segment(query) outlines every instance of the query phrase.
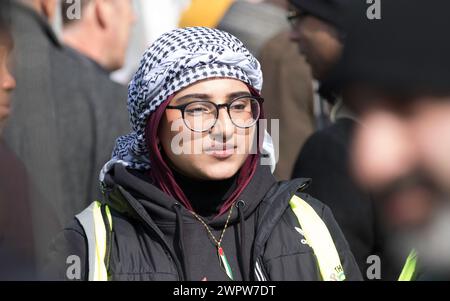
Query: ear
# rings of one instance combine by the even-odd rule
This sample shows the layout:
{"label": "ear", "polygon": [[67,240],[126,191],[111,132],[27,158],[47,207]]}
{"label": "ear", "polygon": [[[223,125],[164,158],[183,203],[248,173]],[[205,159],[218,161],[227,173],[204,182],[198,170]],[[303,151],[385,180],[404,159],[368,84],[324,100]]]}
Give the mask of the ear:
{"label": "ear", "polygon": [[40,5],[40,9],[49,22],[49,23],[53,22],[55,15],[57,7],[57,0],[41,0],[39,4]]}
{"label": "ear", "polygon": [[108,18],[110,18],[110,9],[109,5],[110,5],[109,1],[105,0],[95,0],[94,4],[94,8],[96,19],[101,28],[104,29],[108,26]]}

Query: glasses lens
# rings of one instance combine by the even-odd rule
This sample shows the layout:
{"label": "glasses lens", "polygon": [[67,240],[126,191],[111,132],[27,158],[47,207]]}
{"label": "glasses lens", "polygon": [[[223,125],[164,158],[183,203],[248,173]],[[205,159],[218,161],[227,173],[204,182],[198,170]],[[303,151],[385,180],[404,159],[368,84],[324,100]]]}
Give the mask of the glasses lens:
{"label": "glasses lens", "polygon": [[293,11],[288,12],[287,19],[291,25],[293,27],[297,27],[301,21],[303,19],[308,16],[308,13],[304,11],[297,11],[293,10]]}
{"label": "glasses lens", "polygon": [[292,10],[288,12],[287,17],[286,17],[288,22],[289,22],[291,26],[295,26],[296,24],[296,20],[298,16],[297,12]]}
{"label": "glasses lens", "polygon": [[258,100],[250,97],[246,98],[240,98],[232,102],[230,106],[230,116],[232,121],[237,127],[246,128],[253,126],[259,118],[260,114],[260,106]]}
{"label": "glasses lens", "polygon": [[206,102],[193,102],[185,107],[184,114],[184,120],[187,127],[194,131],[201,132],[209,130],[214,124],[216,119],[216,109],[214,105],[210,103]]}

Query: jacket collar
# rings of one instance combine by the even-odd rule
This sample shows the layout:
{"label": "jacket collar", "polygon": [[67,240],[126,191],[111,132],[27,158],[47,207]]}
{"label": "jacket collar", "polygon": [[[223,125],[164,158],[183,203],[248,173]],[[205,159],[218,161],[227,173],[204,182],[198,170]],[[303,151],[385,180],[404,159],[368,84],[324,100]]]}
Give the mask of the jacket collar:
{"label": "jacket collar", "polygon": [[[175,223],[176,218],[173,208],[178,202],[173,198],[169,196],[153,185],[151,184],[151,180],[143,173],[130,170],[120,164],[115,164],[111,172],[106,175],[104,183],[104,194],[109,205],[116,210],[131,217],[136,216],[133,208],[129,206],[130,202],[139,202],[146,210],[151,212],[152,217],[156,223]],[[244,217],[246,218],[253,214],[271,188],[276,185],[276,181],[270,171],[270,167],[258,165],[257,169],[253,177],[247,186],[239,196],[238,201],[242,201],[245,205],[244,210]],[[213,227],[223,227],[226,221],[227,216],[223,215],[208,221],[208,224]],[[183,207],[182,211],[187,221],[197,222],[192,215]],[[232,213],[230,224],[236,223],[238,219],[237,210]],[[124,197],[121,189],[128,192],[128,198]],[[134,200],[129,200],[131,196]]]}
{"label": "jacket collar", "polygon": [[[18,1],[13,1],[11,5],[13,9],[14,9],[20,14],[27,15],[27,17],[34,21],[42,31],[45,36],[58,48],[64,48],[48,21],[42,16],[34,10],[26,5],[21,3]],[[24,19],[24,16],[19,17]]]}

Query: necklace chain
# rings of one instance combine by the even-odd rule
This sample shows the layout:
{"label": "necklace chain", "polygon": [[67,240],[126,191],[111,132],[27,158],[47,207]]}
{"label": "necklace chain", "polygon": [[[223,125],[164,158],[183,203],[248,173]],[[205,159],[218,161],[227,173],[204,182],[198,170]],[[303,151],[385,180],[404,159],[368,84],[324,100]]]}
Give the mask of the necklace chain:
{"label": "necklace chain", "polygon": [[203,225],[206,229],[209,234],[216,244],[217,247],[221,247],[220,246],[229,222],[233,211],[234,203],[233,203],[229,212],[224,228],[222,231],[221,235],[219,240],[217,240],[210,229],[210,227],[205,223],[203,219],[194,212],[192,210],[191,212]]}

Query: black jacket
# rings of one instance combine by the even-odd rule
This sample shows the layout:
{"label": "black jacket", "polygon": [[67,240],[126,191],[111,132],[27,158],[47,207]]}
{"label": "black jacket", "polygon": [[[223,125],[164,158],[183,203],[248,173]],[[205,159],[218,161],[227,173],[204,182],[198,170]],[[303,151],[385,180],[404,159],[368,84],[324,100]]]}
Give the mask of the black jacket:
{"label": "black jacket", "polygon": [[[134,173],[117,164],[112,173],[108,174],[106,200],[112,210],[114,232],[109,243],[110,249],[108,272],[112,280],[202,280],[229,280],[219,264],[215,247],[204,226],[189,212],[170,197],[143,179],[143,175]],[[296,192],[315,209],[325,222],[334,240],[348,280],[361,280],[361,275],[353,256],[343,235],[335,221],[329,208],[300,191],[308,184],[307,180],[299,179],[288,182],[277,183],[266,166],[259,166],[254,176],[246,188],[241,194],[231,217],[229,226],[225,233],[222,245],[231,265],[235,280],[257,280],[263,277],[270,280],[319,280],[320,277],[312,249],[307,245],[301,243],[302,236],[294,229],[300,226],[294,214],[289,208],[289,201]],[[51,254],[50,270],[57,279],[66,279],[66,258],[70,255],[80,256],[83,267],[87,266],[87,249],[85,233],[76,220],[72,225],[64,230],[55,241]],[[206,221],[214,234],[218,239],[228,214]],[[87,279],[86,268],[82,268],[81,279]],[[257,261],[262,268],[255,272],[255,268]]]}
{"label": "black jacket", "polygon": [[377,204],[368,193],[361,190],[352,178],[350,170],[350,148],[356,122],[347,118],[341,118],[330,126],[313,134],[307,141],[302,149],[295,165],[292,177],[312,177],[312,183],[306,190],[306,192],[319,199],[331,208],[348,241],[352,251],[361,270],[366,271],[370,264],[366,262],[370,255],[378,255],[381,259],[381,280],[396,280],[402,267],[393,260],[393,255],[388,252],[388,243],[386,230],[383,225]]}

